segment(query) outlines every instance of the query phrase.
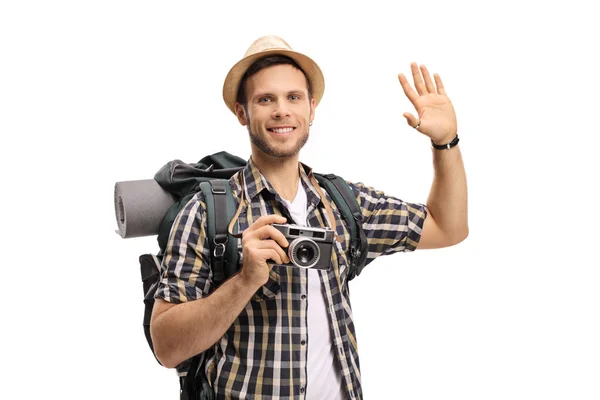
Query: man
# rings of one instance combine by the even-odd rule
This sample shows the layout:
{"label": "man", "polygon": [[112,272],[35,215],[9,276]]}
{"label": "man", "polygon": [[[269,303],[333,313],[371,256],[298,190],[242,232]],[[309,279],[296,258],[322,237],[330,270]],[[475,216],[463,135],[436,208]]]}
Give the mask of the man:
{"label": "man", "polygon": [[[239,204],[237,219],[241,234],[241,270],[216,289],[213,283],[206,229],[206,206],[200,192],[185,206],[175,221],[164,258],[167,270],[159,286],[151,326],[155,352],[163,365],[173,367],[196,354],[206,351],[204,368],[217,398],[261,398],[362,399],[358,353],[347,283],[347,254],[348,232],[328,194],[316,182],[310,169],[299,161],[299,152],[307,140],[316,109],[324,91],[324,78],[318,65],[307,56],[294,51],[279,37],[262,37],[253,43],[242,60],[231,69],[225,80],[223,93],[226,104],[249,133],[252,152],[247,166],[229,181]],[[426,206],[405,202],[359,183],[349,183],[361,206],[364,227],[368,240],[368,263],[380,255],[426,248],[438,248],[458,244],[468,236],[466,178],[457,142],[457,125],[454,111],[438,75],[432,80],[426,68],[411,64],[416,92],[401,73],[399,79],[405,93],[416,109],[417,115],[404,113],[407,123],[432,139],[435,176]],[[329,271],[280,266],[290,261],[284,249],[289,245],[283,234],[273,227],[273,223],[331,227],[337,234]]]}

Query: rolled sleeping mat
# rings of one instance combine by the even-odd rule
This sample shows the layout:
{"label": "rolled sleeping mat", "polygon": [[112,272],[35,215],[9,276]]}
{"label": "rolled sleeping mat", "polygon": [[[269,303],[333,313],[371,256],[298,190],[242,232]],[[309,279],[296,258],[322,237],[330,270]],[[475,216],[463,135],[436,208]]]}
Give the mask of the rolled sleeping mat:
{"label": "rolled sleeping mat", "polygon": [[116,182],[115,187],[114,196],[115,212],[118,228],[117,233],[123,238],[128,238],[157,235],[162,221],[169,208],[175,201],[172,195],[166,191],[153,179],[147,179],[145,180],[139,180]]}

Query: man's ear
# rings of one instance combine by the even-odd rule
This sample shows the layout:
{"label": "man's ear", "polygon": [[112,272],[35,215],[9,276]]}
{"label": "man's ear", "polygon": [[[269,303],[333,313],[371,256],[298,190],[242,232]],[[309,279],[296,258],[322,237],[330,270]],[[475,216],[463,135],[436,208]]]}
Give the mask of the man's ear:
{"label": "man's ear", "polygon": [[315,113],[316,105],[315,99],[311,97],[310,106],[310,117],[309,122],[310,120],[311,124],[315,117]]}
{"label": "man's ear", "polygon": [[248,118],[247,117],[245,108],[238,102],[236,102],[234,108],[235,106],[235,113],[238,119],[238,120],[242,126],[246,126],[248,122]]}

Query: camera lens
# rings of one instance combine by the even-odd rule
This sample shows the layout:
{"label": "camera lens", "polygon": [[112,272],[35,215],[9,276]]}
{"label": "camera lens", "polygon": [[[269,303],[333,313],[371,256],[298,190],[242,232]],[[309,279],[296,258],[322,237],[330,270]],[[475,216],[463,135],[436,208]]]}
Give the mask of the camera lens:
{"label": "camera lens", "polygon": [[302,247],[298,248],[297,253],[298,260],[304,264],[306,264],[310,262],[314,257],[314,249],[313,249],[309,247],[301,246]]}
{"label": "camera lens", "polygon": [[317,244],[313,240],[304,238],[297,238],[290,243],[288,250],[288,254],[290,259],[295,266],[305,268],[311,268],[318,262],[320,254],[320,250]]}

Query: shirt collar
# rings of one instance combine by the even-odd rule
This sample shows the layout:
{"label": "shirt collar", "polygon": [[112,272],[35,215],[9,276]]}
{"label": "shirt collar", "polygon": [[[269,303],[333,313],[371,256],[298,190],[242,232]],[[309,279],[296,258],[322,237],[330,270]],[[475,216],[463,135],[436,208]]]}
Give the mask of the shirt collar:
{"label": "shirt collar", "polygon": [[[250,158],[243,170],[243,175],[238,179],[245,179],[245,196],[251,203],[256,196],[264,190],[268,191],[277,198],[279,198],[279,196],[268,181],[259,170],[251,158]],[[309,204],[318,204],[320,200],[319,196],[311,181],[313,174],[312,168],[300,162],[299,163],[299,171],[301,179],[307,192],[307,200]]]}

